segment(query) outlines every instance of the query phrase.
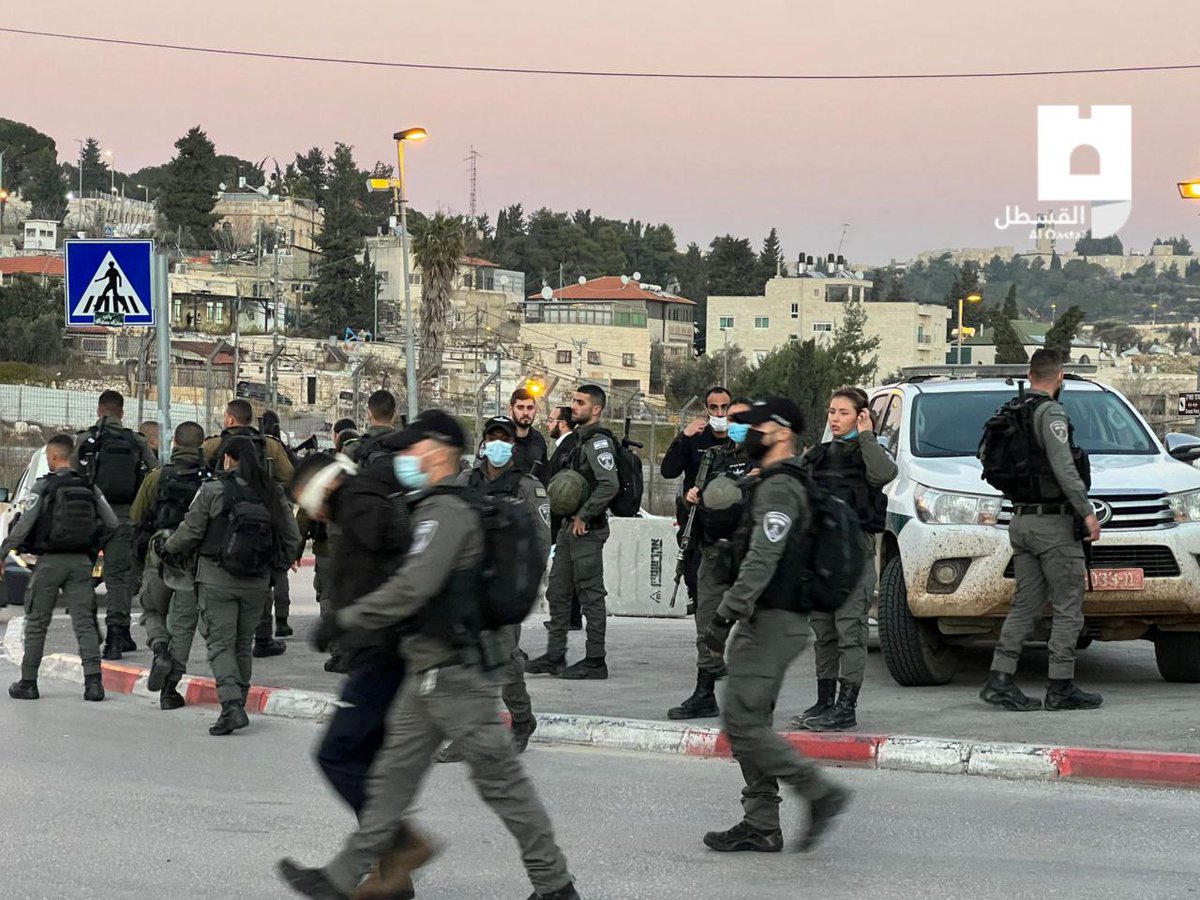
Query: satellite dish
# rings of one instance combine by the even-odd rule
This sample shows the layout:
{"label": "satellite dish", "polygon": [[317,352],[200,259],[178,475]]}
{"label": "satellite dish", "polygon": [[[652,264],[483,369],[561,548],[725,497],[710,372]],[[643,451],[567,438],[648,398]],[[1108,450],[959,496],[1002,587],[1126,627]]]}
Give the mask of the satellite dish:
{"label": "satellite dish", "polygon": [[551,300],[553,297],[553,289],[548,285],[544,285],[541,291],[541,295],[544,300]]}
{"label": "satellite dish", "polygon": [[220,192],[225,192],[227,188],[226,187],[226,183],[222,182],[218,185]]}
{"label": "satellite dish", "polygon": [[629,276],[625,275],[621,275],[620,279],[623,286],[627,286],[630,280]]}
{"label": "satellite dish", "polygon": [[581,275],[578,279],[578,284],[583,285],[587,284],[587,280],[586,276]]}
{"label": "satellite dish", "polygon": [[497,278],[498,284],[502,286],[507,286],[509,280],[507,276],[502,275]]}
{"label": "satellite dish", "polygon": [[632,277],[634,281],[640,282],[641,278],[641,273],[636,271],[635,270]]}

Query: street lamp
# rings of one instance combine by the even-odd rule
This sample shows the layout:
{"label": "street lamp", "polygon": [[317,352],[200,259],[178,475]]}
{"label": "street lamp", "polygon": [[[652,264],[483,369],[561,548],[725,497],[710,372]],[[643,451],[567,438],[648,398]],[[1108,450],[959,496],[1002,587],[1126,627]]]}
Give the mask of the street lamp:
{"label": "street lamp", "polygon": [[110,174],[110,185],[111,191],[115,196],[116,191],[115,184],[115,152],[112,150],[105,150],[103,154],[109,158]]}
{"label": "street lamp", "polygon": [[145,202],[149,203],[149,187],[141,184],[137,184],[136,187],[145,191]]}
{"label": "street lamp", "polygon": [[722,384],[727,387],[728,385],[728,343],[729,337],[727,328],[721,327],[721,331],[723,335],[723,379]]}
{"label": "street lamp", "polygon": [[421,141],[428,137],[426,130],[418,126],[394,133],[393,137],[396,142],[398,165],[396,184],[394,188],[394,205],[400,221],[406,324],[406,365],[408,400],[408,421],[412,421],[418,413],[418,403],[415,358],[415,332],[411,293],[409,250],[409,240],[406,211],[407,204],[404,179],[404,141]]}
{"label": "street lamp", "polygon": [[1196,200],[1200,200],[1200,180],[1194,180],[1177,183],[1180,194],[1183,199]]}
{"label": "street lamp", "polygon": [[958,303],[958,315],[957,346],[955,363],[962,366],[963,327],[964,302],[977,303],[982,302],[983,298],[980,294],[973,293],[963,298],[959,298]]}

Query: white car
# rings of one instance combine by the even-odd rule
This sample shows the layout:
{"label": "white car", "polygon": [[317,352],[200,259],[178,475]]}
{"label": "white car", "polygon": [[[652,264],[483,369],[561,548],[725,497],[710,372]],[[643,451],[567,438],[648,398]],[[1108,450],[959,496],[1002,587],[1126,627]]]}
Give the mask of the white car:
{"label": "white car", "polygon": [[[15,487],[10,490],[1,485],[6,503],[0,513],[0,542],[6,539],[17,518],[24,509],[33,485],[37,479],[48,473],[49,467],[43,446],[30,451],[30,459]],[[14,552],[9,554],[0,564],[4,566],[4,583],[0,590],[0,606],[9,603],[16,605],[23,603],[24,591],[31,573],[30,562],[19,560]]]}
{"label": "white car", "polygon": [[[880,440],[896,459],[900,474],[885,490],[888,497],[887,528],[880,541],[880,576],[877,616],[881,648],[891,676],[902,686],[946,684],[958,669],[957,645],[996,640],[1013,594],[1012,555],[1007,530],[1012,508],[983,478],[976,454],[985,421],[1019,390],[1016,380],[998,378],[913,380],[870,392]],[[1166,681],[1200,683],[1200,472],[1189,464],[1200,451],[1200,438],[1170,434],[1165,448],[1126,397],[1099,383],[1068,378],[1060,399],[1074,423],[1076,442],[1090,454],[1093,484],[1089,493],[1103,532],[1091,549],[1091,589],[1084,600],[1085,626],[1080,640],[1152,640],[1160,673]],[[1043,641],[1048,634],[1048,619],[1035,637]]]}

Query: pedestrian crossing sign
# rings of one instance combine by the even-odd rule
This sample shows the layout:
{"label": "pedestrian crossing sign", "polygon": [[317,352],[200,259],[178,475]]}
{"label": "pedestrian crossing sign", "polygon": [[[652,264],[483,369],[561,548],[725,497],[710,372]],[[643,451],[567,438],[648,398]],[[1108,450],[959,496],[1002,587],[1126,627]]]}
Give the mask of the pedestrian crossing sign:
{"label": "pedestrian crossing sign", "polygon": [[69,240],[64,242],[66,325],[109,325],[152,326],[156,323],[152,291],[152,271],[153,241],[147,240]]}

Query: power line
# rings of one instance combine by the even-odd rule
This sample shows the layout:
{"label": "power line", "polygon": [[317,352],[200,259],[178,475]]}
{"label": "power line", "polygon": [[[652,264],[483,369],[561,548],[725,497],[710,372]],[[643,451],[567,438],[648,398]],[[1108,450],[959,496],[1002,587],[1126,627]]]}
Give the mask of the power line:
{"label": "power line", "polygon": [[224,56],[369,67],[493,74],[673,80],[776,81],[858,81],[979,79],[1183,71],[1200,69],[1200,63],[1087,67],[1079,68],[950,72],[918,72],[821,74],[682,72],[666,72],[564,69],[425,63],[309,55],[175,44],[1,27],[0,33],[73,41]]}

